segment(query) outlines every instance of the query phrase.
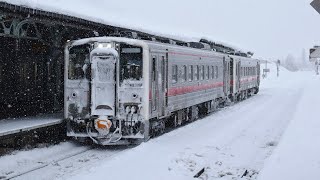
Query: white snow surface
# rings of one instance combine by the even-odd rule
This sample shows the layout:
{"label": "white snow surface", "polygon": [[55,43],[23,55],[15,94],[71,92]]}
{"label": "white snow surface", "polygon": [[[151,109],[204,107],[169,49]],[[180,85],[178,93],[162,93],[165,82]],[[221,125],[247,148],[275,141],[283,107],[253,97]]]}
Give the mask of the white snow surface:
{"label": "white snow surface", "polygon": [[[206,168],[200,179],[220,179],[224,180],[239,179],[260,179],[264,180],[283,179],[320,179],[319,162],[320,144],[317,140],[320,135],[320,124],[317,120],[317,110],[320,96],[314,96],[320,89],[320,78],[311,72],[288,72],[285,68],[280,68],[280,78],[276,77],[276,68],[274,64],[267,64],[271,71],[266,78],[262,79],[260,93],[244,101],[222,109],[204,118],[151,140],[136,147],[130,148],[115,149],[110,147],[88,150],[90,147],[68,142],[44,148],[38,148],[27,151],[16,151],[12,154],[0,157],[0,176],[11,177],[32,168],[47,164],[44,168],[17,177],[14,179],[70,179],[74,180],[91,179],[121,179],[139,180],[144,179],[161,180],[165,179],[184,180],[192,179],[195,174],[203,168]],[[71,156],[71,158],[62,159],[61,157]],[[241,176],[247,171],[246,176]],[[85,152],[78,155],[77,152]]]}
{"label": "white snow surface", "polygon": [[295,105],[291,105],[296,107],[296,110],[291,121],[278,146],[266,164],[260,176],[259,180],[300,180],[304,179],[311,180],[320,180],[320,160],[319,155],[320,149],[320,145],[319,141],[320,137],[320,119],[319,108],[320,98],[319,94],[320,86],[320,76],[309,76],[310,80],[308,80],[304,83],[303,93],[301,97],[296,97],[299,102]]}

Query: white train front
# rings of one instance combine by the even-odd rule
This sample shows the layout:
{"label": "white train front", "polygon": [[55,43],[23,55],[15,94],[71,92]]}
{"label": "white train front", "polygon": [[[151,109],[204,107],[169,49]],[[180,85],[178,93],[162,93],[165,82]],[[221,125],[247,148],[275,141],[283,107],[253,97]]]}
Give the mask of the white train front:
{"label": "white train front", "polygon": [[259,91],[259,61],[249,58],[228,55],[211,51],[149,41],[112,37],[99,37],[73,41],[67,44],[65,52],[65,118],[67,122],[68,136],[79,138],[89,138],[98,144],[106,145],[138,143],[164,131],[166,127],[171,126],[175,127],[187,122],[197,119],[199,115],[209,113],[231,101],[239,101]]}

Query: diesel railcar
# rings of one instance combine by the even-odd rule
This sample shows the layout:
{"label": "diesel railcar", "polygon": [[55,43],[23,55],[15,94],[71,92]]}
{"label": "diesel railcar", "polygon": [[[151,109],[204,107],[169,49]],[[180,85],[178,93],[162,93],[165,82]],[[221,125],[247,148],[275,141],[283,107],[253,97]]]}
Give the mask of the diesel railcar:
{"label": "diesel railcar", "polygon": [[196,120],[199,115],[208,113],[232,101],[238,101],[258,92],[259,86],[259,61],[251,58],[233,56],[212,51],[148,41],[116,37],[97,37],[72,41],[67,44],[65,51],[65,104],[64,116],[67,121],[67,135],[80,139],[89,138],[97,144],[108,145],[138,143],[164,131],[167,126],[178,126],[186,122]]}

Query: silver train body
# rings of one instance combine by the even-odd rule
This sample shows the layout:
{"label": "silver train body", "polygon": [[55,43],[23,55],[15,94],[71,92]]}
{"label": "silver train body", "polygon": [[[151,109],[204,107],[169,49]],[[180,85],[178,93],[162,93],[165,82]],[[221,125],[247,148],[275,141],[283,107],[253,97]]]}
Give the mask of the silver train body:
{"label": "silver train body", "polygon": [[166,127],[171,126],[176,127],[186,122],[195,120],[201,115],[214,111],[218,106],[223,106],[233,101],[239,101],[259,91],[259,61],[255,59],[224,54],[211,51],[141,40],[113,37],[98,37],[72,41],[67,44],[65,51],[65,119],[67,120],[68,136],[79,138],[88,138],[98,144],[108,145],[138,143],[146,140],[155,135],[163,132]]}

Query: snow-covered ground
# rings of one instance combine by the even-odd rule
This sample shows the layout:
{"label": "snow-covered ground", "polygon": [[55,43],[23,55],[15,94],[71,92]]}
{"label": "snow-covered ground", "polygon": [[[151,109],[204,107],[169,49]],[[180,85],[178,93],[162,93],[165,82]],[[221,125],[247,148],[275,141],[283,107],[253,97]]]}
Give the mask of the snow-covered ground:
{"label": "snow-covered ground", "polygon": [[320,158],[319,154],[320,150],[320,145],[319,141],[320,137],[320,119],[319,108],[320,98],[319,94],[320,88],[320,76],[311,76],[305,80],[303,91],[303,95],[299,98],[294,115],[277,148],[267,162],[260,176],[259,180],[282,180],[286,179],[291,180],[299,180],[303,179],[312,180],[316,180],[320,179]]}
{"label": "snow-covered ground", "polygon": [[15,178],[18,179],[72,179],[76,180],[83,179],[154,179],[179,179],[183,180],[192,179],[195,174],[203,168],[206,169],[200,178],[205,179],[260,179],[264,180],[277,179],[320,179],[320,158],[316,152],[320,152],[320,146],[318,142],[320,124],[317,120],[317,109],[320,97],[315,95],[320,89],[320,78],[315,76],[313,72],[300,72],[292,73],[281,68],[279,79],[276,77],[275,66],[268,64],[271,72],[266,79],[262,79],[260,91],[258,95],[244,101],[218,111],[207,117],[142,144],[134,148],[112,149],[107,148],[97,149],[92,149],[69,142],[62,143],[54,146],[26,151],[18,151],[0,158],[0,177],[12,177],[20,173],[26,172],[31,169],[42,168]]}

